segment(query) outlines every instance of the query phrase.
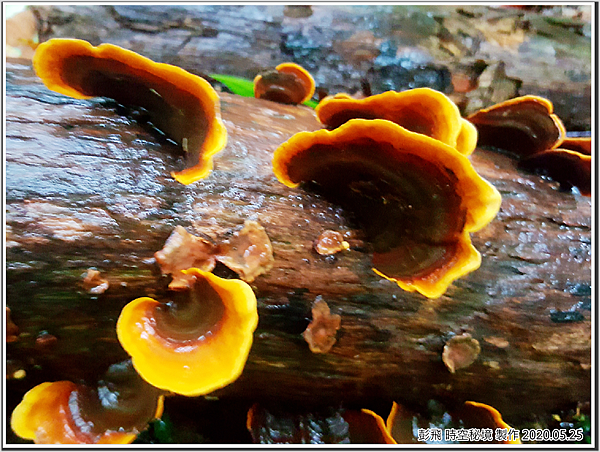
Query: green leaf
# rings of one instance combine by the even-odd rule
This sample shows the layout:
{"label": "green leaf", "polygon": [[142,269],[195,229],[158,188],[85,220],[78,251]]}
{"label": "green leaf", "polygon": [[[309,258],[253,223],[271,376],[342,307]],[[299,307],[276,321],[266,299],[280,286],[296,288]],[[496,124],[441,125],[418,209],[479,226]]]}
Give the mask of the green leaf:
{"label": "green leaf", "polygon": [[[252,80],[242,78],[223,74],[208,74],[214,79],[225,85],[230,90],[235,94],[247,97],[254,97],[254,85]],[[317,106],[318,102],[311,99],[303,103],[313,109]]]}
{"label": "green leaf", "polygon": [[254,97],[254,90],[253,81],[246,79],[228,75],[218,74],[208,74],[213,78],[226,86],[235,94],[240,95],[246,97]]}

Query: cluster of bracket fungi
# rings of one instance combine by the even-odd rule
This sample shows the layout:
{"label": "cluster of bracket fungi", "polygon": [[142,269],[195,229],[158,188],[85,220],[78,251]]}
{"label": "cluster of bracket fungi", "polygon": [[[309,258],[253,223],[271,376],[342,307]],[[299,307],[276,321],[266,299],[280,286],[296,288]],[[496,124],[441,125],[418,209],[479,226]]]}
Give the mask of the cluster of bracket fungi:
{"label": "cluster of bracket fungi", "polygon": [[[296,134],[274,151],[273,172],[282,184],[318,192],[351,214],[373,245],[373,271],[408,291],[416,291],[429,298],[439,298],[453,281],[479,268],[481,256],[471,243],[470,234],[486,226],[499,212],[501,197],[496,189],[476,173],[468,157],[478,145],[496,146],[518,155],[524,167],[540,167],[563,183],[579,187],[582,194],[589,194],[589,180],[554,175],[556,166],[571,165],[588,169],[572,171],[589,176],[589,142],[566,139],[564,129],[548,101],[529,95],[462,118],[456,105],[443,94],[425,87],[402,92],[388,92],[357,100],[344,93],[322,99],[315,112],[324,129]],[[269,241],[260,225],[248,225],[248,232],[233,245],[212,243],[188,233],[179,226],[155,257],[163,272],[173,274],[173,300],[166,304],[144,296],[124,306],[116,326],[118,339],[132,359],[112,367],[95,388],[64,381],[42,384],[30,390],[12,414],[11,425],[16,434],[39,443],[130,443],[153,419],[161,416],[164,396],[172,393],[193,396],[205,395],[236,380],[245,366],[258,320],[256,297],[248,282],[274,265]],[[186,155],[186,169],[171,174],[181,184],[190,184],[210,174],[213,156],[225,147],[228,135],[220,116],[219,96],[207,81],[178,67],[154,62],[131,51],[107,43],[96,47],[83,40],[53,39],[38,46],[33,61],[35,71],[49,89],[77,98],[108,96],[121,104],[145,108],[153,125],[180,146]],[[309,73],[294,63],[284,63],[254,79],[254,97],[298,105],[312,97],[316,86]],[[386,422],[370,410],[347,411],[344,416],[357,442],[402,443],[409,434],[395,424],[399,407],[396,403]],[[313,351],[324,353],[333,346],[340,319],[323,303],[314,306],[314,326],[304,334]],[[467,426],[506,427],[498,411],[485,405],[468,401],[459,417]],[[259,242],[262,248],[251,265],[230,251],[243,245],[247,249]],[[217,259],[238,273],[242,280],[220,278],[211,273]],[[260,436],[260,409],[255,405],[248,414],[248,428],[256,441]],[[336,252],[349,248],[341,238],[328,237],[323,243]]]}

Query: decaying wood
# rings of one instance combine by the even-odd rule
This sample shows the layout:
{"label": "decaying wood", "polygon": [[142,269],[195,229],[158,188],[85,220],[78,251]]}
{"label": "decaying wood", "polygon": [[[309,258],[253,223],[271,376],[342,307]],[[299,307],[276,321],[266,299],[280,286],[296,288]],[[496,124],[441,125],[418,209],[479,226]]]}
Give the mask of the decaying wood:
{"label": "decaying wood", "polygon": [[192,72],[231,74],[252,79],[259,73],[287,60],[299,63],[315,77],[318,89],[334,94],[341,91],[357,92],[366,86],[376,94],[390,89],[401,90],[419,86],[428,86],[451,95],[466,114],[520,94],[534,94],[549,98],[569,130],[590,130],[591,100],[591,6],[559,6],[545,11],[474,5],[314,5],[298,16],[281,5],[40,5],[31,7],[38,18],[41,42],[53,37],[83,38],[95,45],[107,42],[133,50],[154,60],[177,65]]}
{"label": "decaying wood", "polygon": [[[153,257],[177,225],[195,234],[223,238],[251,219],[263,225],[273,245],[274,267],[251,284],[257,296],[260,320],[245,371],[237,381],[214,394],[222,398],[264,402],[271,400],[336,406],[340,403],[363,405],[377,398],[421,407],[429,398],[490,403],[517,426],[528,413],[540,413],[590,398],[590,367],[591,199],[559,190],[556,183],[519,171],[509,157],[479,149],[470,157],[478,172],[498,188],[503,197],[501,211],[490,225],[472,236],[475,247],[483,254],[482,268],[454,283],[442,298],[431,300],[404,290],[371,272],[369,245],[360,243],[361,232],[348,221],[343,211],[307,191],[287,188],[275,179],[270,165],[273,150],[296,132],[321,128],[311,109],[222,94],[222,115],[229,134],[227,147],[215,157],[215,169],[208,178],[186,187],[171,179],[170,171],[181,169],[183,161],[176,149],[117,111],[108,100],[73,100],[46,90],[27,62],[12,60],[7,65],[6,134],[6,292],[12,318],[21,333],[18,340],[7,345],[8,359],[21,364],[29,376],[12,384],[18,395],[42,380],[95,378],[126,355],[116,339],[115,324],[122,307],[137,296],[149,296],[168,301],[167,278],[161,276]],[[309,322],[311,305],[320,296],[342,320],[335,345],[327,354],[312,354],[302,336]],[[467,368],[450,373],[442,361],[443,346],[453,334],[468,333],[482,345],[478,359]],[[325,230],[342,231],[350,242],[350,249],[331,256],[321,256],[313,250],[313,241]],[[82,279],[89,268],[96,268],[110,285],[103,294],[89,294]],[[43,329],[58,339],[50,350],[35,348],[35,338]],[[579,312],[579,321],[557,324],[557,310]],[[216,274],[234,276],[227,268],[216,266]]]}

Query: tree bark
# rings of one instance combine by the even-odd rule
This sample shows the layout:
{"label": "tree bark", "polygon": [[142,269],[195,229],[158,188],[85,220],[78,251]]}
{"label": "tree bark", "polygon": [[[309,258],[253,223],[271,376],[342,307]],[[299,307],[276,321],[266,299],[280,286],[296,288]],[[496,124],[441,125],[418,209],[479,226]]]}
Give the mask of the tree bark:
{"label": "tree bark", "polygon": [[[116,339],[115,324],[122,307],[136,297],[147,296],[168,300],[167,282],[151,259],[178,224],[190,232],[222,238],[251,218],[264,226],[273,246],[275,266],[251,284],[258,300],[259,323],[243,376],[214,395],[247,402],[276,400],[302,404],[366,406],[374,400],[390,400],[421,407],[430,399],[485,402],[518,424],[531,413],[543,413],[562,406],[590,400],[591,370],[591,199],[559,190],[556,183],[520,171],[509,157],[479,148],[470,158],[476,170],[502,193],[502,206],[497,218],[471,238],[484,259],[480,269],[456,281],[440,299],[432,300],[405,291],[372,273],[368,246],[355,246],[330,258],[314,253],[312,243],[327,228],[361,236],[342,210],[307,191],[287,188],[274,177],[271,166],[272,151],[296,132],[321,128],[311,109],[221,93],[222,116],[228,131],[228,145],[214,158],[215,168],[208,178],[186,187],[171,179],[170,171],[182,169],[183,161],[175,147],[115,110],[115,104],[106,100],[75,100],[47,91],[26,61],[10,60],[7,65],[6,130],[6,291],[12,319],[22,332],[17,341],[7,345],[8,359],[29,372],[25,380],[9,382],[18,395],[40,380],[97,378],[108,366],[127,357]],[[319,295],[342,320],[336,343],[328,354],[312,354],[301,334],[309,323],[311,305]],[[446,340],[462,332],[470,333],[482,346],[476,363],[451,375],[440,358]],[[94,266],[110,284],[108,291],[94,296],[84,289],[81,275]],[[36,344],[35,337],[44,330],[59,338],[50,348]],[[214,272],[231,277],[223,266]]]}

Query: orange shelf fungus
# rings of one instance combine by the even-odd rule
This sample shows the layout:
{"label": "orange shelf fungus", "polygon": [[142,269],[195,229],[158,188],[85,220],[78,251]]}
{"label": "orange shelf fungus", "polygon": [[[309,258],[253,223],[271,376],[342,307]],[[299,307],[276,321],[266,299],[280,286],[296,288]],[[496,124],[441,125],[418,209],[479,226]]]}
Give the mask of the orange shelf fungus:
{"label": "orange shelf fungus", "polygon": [[311,99],[315,90],[315,83],[313,77],[302,67],[294,63],[282,63],[273,70],[257,75],[254,80],[254,93],[256,98],[264,99],[286,104],[300,104]]}
{"label": "orange shelf fungus", "polygon": [[508,434],[507,439],[499,442],[506,444],[521,444],[519,437],[511,432],[512,428],[504,421],[499,411],[488,405],[481,403],[471,401],[467,401],[459,413],[460,419],[464,422],[465,428],[490,429],[506,429]]}
{"label": "orange shelf fungus", "polygon": [[178,67],[162,63],[157,63],[136,53],[111,44],[102,44],[96,47],[85,41],[74,39],[52,39],[38,46],[33,59],[34,70],[49,89],[79,99],[84,99],[98,96],[109,97],[124,105],[144,108],[150,117],[151,124],[180,145],[186,156],[186,169],[171,173],[175,179],[186,185],[206,177],[213,168],[212,157],[226,146],[227,134],[220,116],[220,103],[218,95],[207,81]]}
{"label": "orange shelf fungus", "polygon": [[540,152],[519,161],[519,167],[528,171],[542,174],[548,176],[559,183],[562,189],[568,190],[575,186],[583,196],[591,196],[591,155],[587,155],[573,150],[565,149],[561,147]]}
{"label": "orange shelf fungus", "polygon": [[585,155],[591,155],[591,137],[571,137],[567,136],[560,145],[560,148],[578,152]]}
{"label": "orange shelf fungus", "polygon": [[[444,444],[456,443],[469,444],[477,443],[482,444],[498,443],[509,444],[521,444],[516,431],[503,421],[501,414],[493,407],[480,403],[467,401],[459,409],[444,414],[448,417],[443,425],[436,426],[432,421],[421,418],[395,402],[385,424],[385,428],[396,444],[409,444],[426,442],[414,435],[415,423],[420,428],[431,428],[432,426],[449,431],[476,429],[481,436],[479,441],[475,438],[456,435],[451,436],[446,433],[434,442]],[[502,439],[496,429],[506,429],[506,439]],[[487,429],[486,437],[482,436]]]}
{"label": "orange shelf fungus", "polygon": [[147,382],[159,388],[188,396],[202,395],[225,386],[237,379],[242,372],[252,344],[253,334],[258,322],[256,298],[249,285],[239,280],[226,280],[195,268],[183,271],[197,279],[189,292],[175,292],[176,299],[168,303],[161,303],[151,298],[144,297],[134,300],[124,307],[117,322],[117,336],[124,349],[130,354],[135,368]]}
{"label": "orange shelf fungus", "polygon": [[471,124],[461,117],[458,107],[446,96],[442,93],[429,88],[417,88],[400,92],[390,91],[360,99],[356,99],[344,93],[326,97],[315,107],[315,112],[320,122],[330,129],[335,129],[351,119],[385,119],[393,122],[411,131],[429,136],[455,148],[464,155],[472,154],[477,141],[477,132]]}
{"label": "orange shelf fungus", "polygon": [[385,424],[387,430],[397,444],[408,444],[419,443],[418,439],[414,437],[413,430],[413,420],[416,414],[394,401],[392,407]]}
{"label": "orange shelf fungus", "polygon": [[542,151],[559,147],[566,136],[566,131],[560,119],[553,112],[553,106],[551,102],[538,96],[528,95],[508,100],[479,111],[466,118],[473,123],[479,132],[478,146],[491,146],[508,151],[520,157],[527,157]]}
{"label": "orange shelf fungus", "polygon": [[375,413],[369,410],[341,410],[333,412],[329,410],[318,412],[289,412],[277,407],[272,411],[258,404],[254,404],[249,410],[247,414],[246,426],[252,437],[253,443],[265,444],[395,444],[394,440],[389,434],[382,419]]}
{"label": "orange shelf fungus", "polygon": [[373,411],[367,409],[363,409],[359,411],[351,410],[345,411],[342,415],[344,419],[348,424],[350,442],[354,444],[397,444],[387,429],[385,423],[381,417]]}
{"label": "orange shelf fungus", "polygon": [[43,383],[28,391],[13,412],[11,418],[11,429],[21,438],[32,440],[38,444],[130,444],[150,421],[162,415],[164,397],[159,390],[149,385],[140,378],[131,367],[130,361],[111,366],[105,379],[94,388],[66,381],[50,382]]}
{"label": "orange shelf fungus", "polygon": [[353,119],[331,131],[323,129],[315,132],[301,132],[292,137],[275,151],[272,168],[279,181],[293,189],[301,184],[320,193],[330,201],[346,209],[363,229],[374,249],[373,260],[374,271],[381,276],[394,281],[405,290],[418,292],[430,298],[440,297],[454,280],[478,268],[482,259],[471,243],[469,234],[482,228],[494,218],[500,208],[501,196],[495,188],[476,173],[467,157],[448,145],[422,134],[411,132],[396,124],[386,120]]}
{"label": "orange shelf fungus", "polygon": [[19,330],[18,326],[12,321],[10,311],[11,313],[10,309],[7,305],[5,309],[6,321],[6,325],[5,342],[8,343],[15,342],[18,340]]}

